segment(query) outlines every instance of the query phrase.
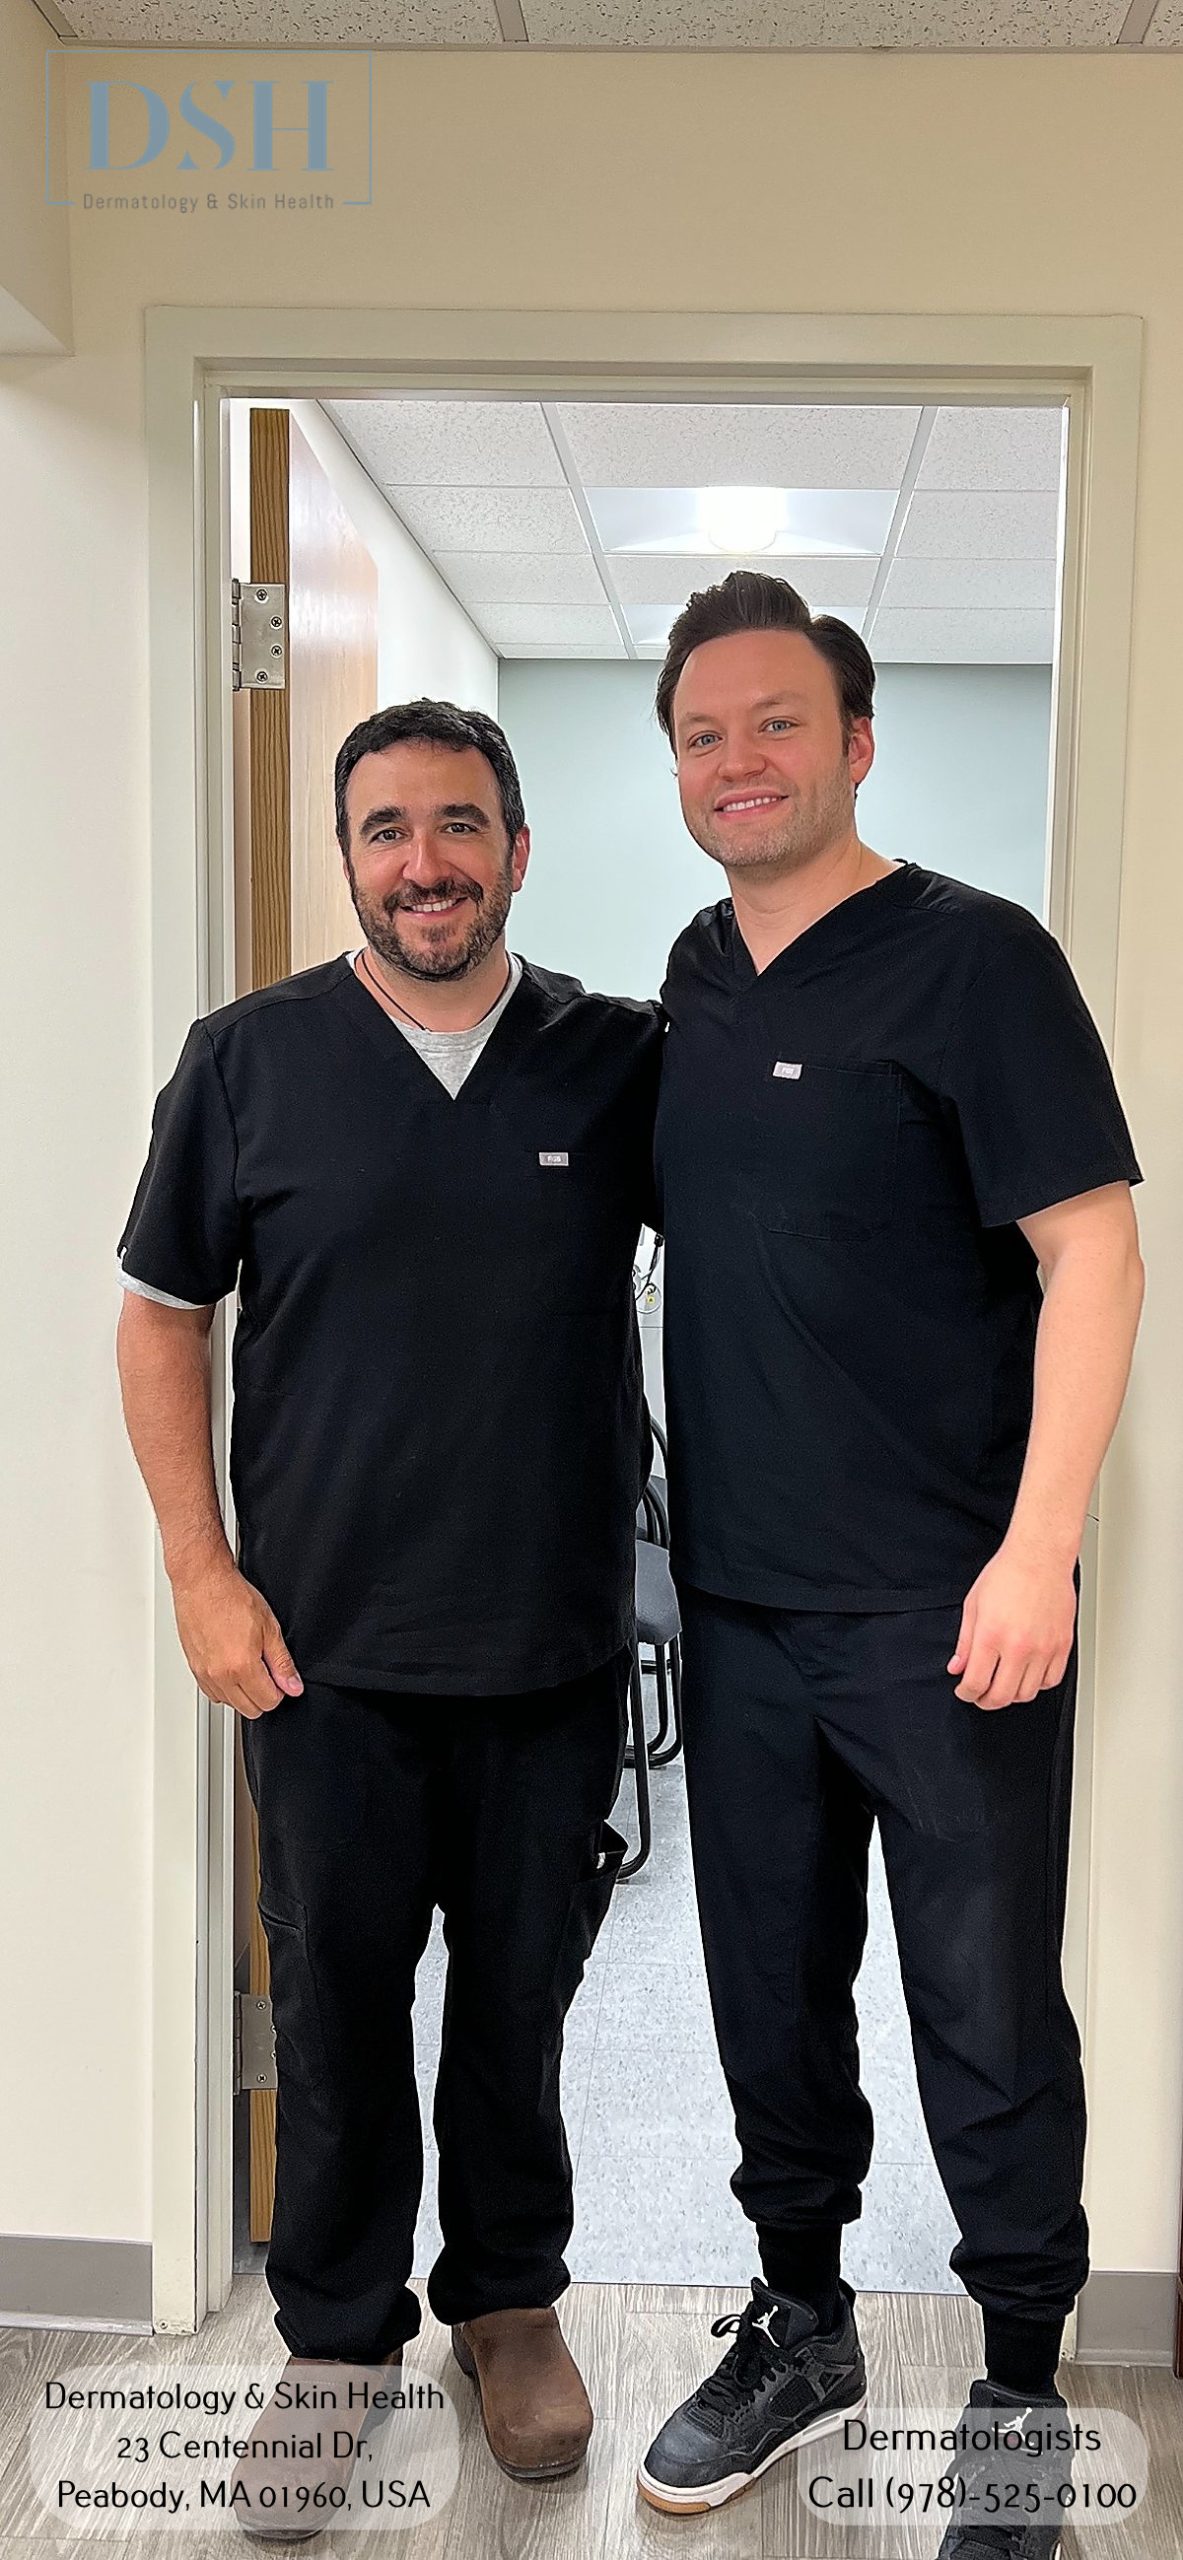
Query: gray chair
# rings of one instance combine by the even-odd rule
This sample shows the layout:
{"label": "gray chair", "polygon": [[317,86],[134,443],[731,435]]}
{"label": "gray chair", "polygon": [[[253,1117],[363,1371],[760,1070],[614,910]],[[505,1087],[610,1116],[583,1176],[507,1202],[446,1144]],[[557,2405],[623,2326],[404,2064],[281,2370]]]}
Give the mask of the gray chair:
{"label": "gray chair", "polygon": [[[668,1558],[669,1535],[662,1480],[651,1478],[638,1507],[636,1549],[636,1645],[630,1676],[630,1713],[632,1744],[625,1754],[626,1764],[636,1772],[639,1849],[619,1870],[623,1876],[634,1874],[644,1864],[651,1846],[651,1813],[648,1771],[674,1760],[682,1746],[681,1698],[680,1613]],[[658,1723],[651,1738],[646,1731],[641,1667],[641,1646],[651,1647],[658,1702]]]}

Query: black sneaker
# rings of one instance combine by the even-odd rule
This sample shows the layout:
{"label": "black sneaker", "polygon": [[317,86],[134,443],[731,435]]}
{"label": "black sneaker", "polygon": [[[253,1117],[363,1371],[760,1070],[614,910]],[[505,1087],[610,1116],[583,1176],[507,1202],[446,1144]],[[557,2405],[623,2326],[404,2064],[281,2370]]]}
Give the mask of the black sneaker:
{"label": "black sneaker", "polygon": [[[940,2545],[938,2560],[1058,2560],[1062,2550],[1063,2518],[1055,2513],[1058,2492],[1071,2480],[1070,2452],[1054,2448],[1023,2460],[1028,2476],[1021,2485],[1028,2496],[1038,2494],[1041,2513],[1037,2516],[1018,2516],[993,2523],[982,2512],[992,2478],[998,2490],[1000,2458],[987,2449],[969,2449],[957,2455],[945,2476],[957,2480],[964,2496],[960,2514],[949,2524]],[[961,2424],[971,2429],[977,2412],[1001,2413],[1006,2423],[1025,2433],[1035,2423],[1046,2429],[1068,2406],[1060,2394],[1022,2397],[986,2380],[973,2383]],[[1002,2457],[1006,2481],[1014,2480],[1016,2459]]]}
{"label": "black sneaker", "polygon": [[712,2335],[736,2334],[719,2367],[665,2422],[638,2471],[638,2487],[647,2502],[668,2513],[696,2513],[719,2507],[750,2486],[782,2456],[835,2429],[866,2406],[866,2373],[852,2310],[853,2292],[842,2283],[842,2312],[836,2328],[822,2336],[812,2309],[756,2280],[746,2309],[712,2323]]}

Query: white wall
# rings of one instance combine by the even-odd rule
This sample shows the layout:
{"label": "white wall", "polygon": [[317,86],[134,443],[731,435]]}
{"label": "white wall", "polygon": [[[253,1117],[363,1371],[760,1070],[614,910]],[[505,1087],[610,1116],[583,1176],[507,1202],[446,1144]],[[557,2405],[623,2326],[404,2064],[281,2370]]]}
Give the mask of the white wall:
{"label": "white wall", "polygon": [[63,50],[45,18],[25,0],[0,0],[0,355],[55,351],[70,344],[71,326],[68,210],[53,200],[67,192],[58,155],[46,156],[46,78],[56,85],[63,66]]}
{"label": "white wall", "polygon": [[[71,216],[75,341],[70,357],[0,363],[0,717],[0,836],[6,871],[0,994],[14,1095],[4,1115],[2,1191],[14,1244],[0,1277],[0,1394],[5,1419],[0,1630],[0,2051],[19,2097],[0,2114],[0,2228],[140,2240],[150,2236],[151,2013],[152,1527],[119,1420],[114,1364],[115,1244],[144,1151],[152,1093],[149,918],[172,853],[149,829],[144,310],[158,304],[476,309],[1054,313],[1142,313],[1146,321],[1116,1065],[1148,1180],[1138,1202],[1151,1280],[1133,1388],[1110,1471],[1100,1577],[1088,2197],[1098,2266],[1163,2271],[1175,2262],[1183,2135],[1183,1960],[1178,1866],[1183,1822],[1183,1344],[1176,1277],[1183,1255],[1182,867],[1174,834],[1183,382],[1183,61],[1178,56],[566,55],[508,50],[375,54],[375,205],[333,216]],[[161,56],[123,54],[121,76],[150,78]],[[776,134],[776,149],[726,149],[721,136]],[[628,186],[605,186],[605,138]],[[459,180],[440,184],[440,134]]]}
{"label": "white wall", "polygon": [[[505,660],[501,670],[501,717],[519,766],[532,839],[530,868],[513,910],[511,941],[543,965],[567,969],[603,991],[646,997],[658,991],[672,941],[693,912],[727,894],[725,876],[692,842],[681,819],[671,753],[653,714],[656,661]],[[886,667],[876,687],[876,762],[857,799],[863,839],[890,858],[914,860],[1043,911],[1051,671],[1040,667]]]}

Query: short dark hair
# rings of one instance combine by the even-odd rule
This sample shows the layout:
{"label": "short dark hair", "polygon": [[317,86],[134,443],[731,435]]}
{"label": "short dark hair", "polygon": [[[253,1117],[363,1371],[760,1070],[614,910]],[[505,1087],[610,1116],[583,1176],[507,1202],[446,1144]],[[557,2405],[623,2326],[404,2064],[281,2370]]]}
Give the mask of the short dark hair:
{"label": "short dark hair", "polygon": [[694,592],[672,626],[656,693],[656,713],[669,742],[674,745],[673,696],[689,654],[707,641],[749,629],[783,629],[802,633],[830,664],[837,686],[844,739],[848,739],[854,719],[871,717],[876,670],[865,644],[849,624],[831,615],[814,616],[801,594],[786,581],[767,573],[743,569],[734,571],[714,587]]}
{"label": "short dark hair", "polygon": [[491,766],[498,785],[503,818],[511,844],[526,822],[518,770],[502,728],[487,714],[425,697],[378,711],[355,726],[342,743],[335,761],[335,818],[337,838],[344,853],[350,852],[350,836],[346,800],[348,779],[361,757],[403,742],[433,743],[460,750],[475,748]]}

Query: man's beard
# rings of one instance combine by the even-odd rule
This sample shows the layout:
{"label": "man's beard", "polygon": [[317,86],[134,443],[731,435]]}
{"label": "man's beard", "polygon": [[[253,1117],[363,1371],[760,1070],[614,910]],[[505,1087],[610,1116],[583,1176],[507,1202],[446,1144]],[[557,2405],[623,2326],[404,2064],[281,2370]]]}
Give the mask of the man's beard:
{"label": "man's beard", "polygon": [[473,972],[489,954],[505,927],[513,894],[511,868],[507,860],[503,873],[487,891],[461,877],[433,886],[431,897],[464,896],[472,902],[472,917],[459,944],[441,933],[438,954],[429,943],[412,948],[406,942],[398,924],[399,909],[416,904],[414,892],[401,893],[377,906],[360,896],[353,866],[346,858],[353,905],[368,942],[381,959],[415,980],[437,982],[458,980]]}
{"label": "man's beard", "polygon": [[824,782],[819,785],[805,804],[793,799],[770,813],[768,827],[731,832],[725,823],[717,825],[712,815],[686,815],[687,828],[702,850],[730,870],[743,873],[758,871],[789,873],[803,868],[848,832],[854,824],[854,799],[845,762]]}

